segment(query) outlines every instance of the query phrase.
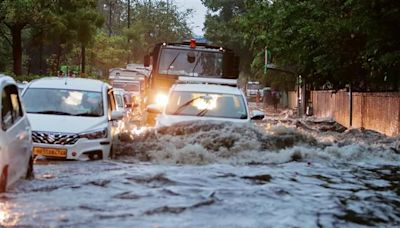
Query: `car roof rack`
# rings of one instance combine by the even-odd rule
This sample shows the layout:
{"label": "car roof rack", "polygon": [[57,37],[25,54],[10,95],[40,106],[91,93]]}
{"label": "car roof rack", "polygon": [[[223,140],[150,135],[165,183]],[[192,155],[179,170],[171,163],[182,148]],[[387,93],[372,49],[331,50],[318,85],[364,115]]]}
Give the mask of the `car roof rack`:
{"label": "car roof rack", "polygon": [[230,86],[237,87],[238,85],[237,79],[228,79],[220,78],[200,77],[191,77],[179,76],[177,82],[175,83],[182,84],[206,84],[221,85],[225,85]]}

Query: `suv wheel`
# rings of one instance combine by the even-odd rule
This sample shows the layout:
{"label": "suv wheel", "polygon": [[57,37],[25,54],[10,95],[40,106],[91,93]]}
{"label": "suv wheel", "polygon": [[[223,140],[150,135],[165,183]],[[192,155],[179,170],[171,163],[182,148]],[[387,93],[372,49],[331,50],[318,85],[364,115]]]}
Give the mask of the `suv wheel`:
{"label": "suv wheel", "polygon": [[33,179],[34,177],[33,162],[33,158],[31,155],[29,162],[28,161],[28,166],[26,175],[26,179]]}
{"label": "suv wheel", "polygon": [[8,169],[8,165],[7,165],[3,168],[0,178],[0,193],[5,192],[6,190],[7,185]]}

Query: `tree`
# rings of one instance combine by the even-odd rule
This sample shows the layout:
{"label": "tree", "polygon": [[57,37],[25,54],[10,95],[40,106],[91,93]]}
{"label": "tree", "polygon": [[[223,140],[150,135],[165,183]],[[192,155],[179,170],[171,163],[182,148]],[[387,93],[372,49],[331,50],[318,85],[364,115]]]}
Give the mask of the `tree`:
{"label": "tree", "polygon": [[128,51],[126,40],[124,36],[117,36],[115,35],[110,37],[103,32],[97,34],[95,38],[92,46],[88,49],[89,59],[90,65],[98,69],[101,69],[103,73],[108,73],[109,69],[115,67],[123,67],[125,64],[125,59],[124,57],[128,54],[129,50]]}
{"label": "tree", "polygon": [[202,3],[211,11],[206,15],[205,28],[205,37],[214,44],[230,48],[234,50],[240,58],[241,66],[241,70],[247,74],[250,74],[250,65],[252,58],[252,54],[250,45],[244,41],[243,37],[245,36],[242,29],[239,25],[240,18],[245,12],[247,10],[245,6],[246,1],[244,0],[233,1],[225,0],[222,1],[218,0],[202,0]]}
{"label": "tree", "polygon": [[13,70],[15,75],[21,75],[22,71],[22,30],[26,28],[27,25],[37,22],[43,18],[44,12],[48,10],[51,6],[52,2],[50,2],[39,0],[4,0],[0,2],[0,15],[3,15],[0,21],[2,23],[7,27],[10,32],[11,36],[11,41],[13,60]]}
{"label": "tree", "polygon": [[182,12],[178,10],[177,6],[171,4],[167,5],[164,1],[145,1],[143,2],[135,2],[133,5],[133,11],[131,14],[131,24],[130,28],[124,30],[124,34],[130,42],[129,45],[132,52],[133,60],[141,62],[144,55],[148,53],[150,47],[153,47],[155,43],[166,42],[179,42],[183,40],[191,38],[191,31],[187,23],[187,18],[191,15],[192,11],[188,10]]}
{"label": "tree", "polygon": [[[206,0],[202,1],[218,15],[208,15],[209,20],[206,24],[206,35],[221,42],[227,39],[223,34],[233,34],[246,43],[251,51],[252,73],[261,77],[265,77],[263,70],[264,69],[263,52],[265,47],[272,51],[274,64],[292,68],[317,88],[329,81],[337,88],[343,88],[346,84],[351,83],[359,90],[377,90],[395,88],[399,86],[400,62],[400,54],[399,50],[400,42],[400,2],[396,0],[374,0],[370,1],[354,0],[337,1],[323,0],[310,0],[306,1],[292,0],[246,0],[239,9],[231,6],[242,2]],[[225,32],[224,25],[230,23],[229,27],[239,31]],[[235,14],[234,19],[227,22],[226,18]],[[208,31],[217,31],[221,33],[214,32],[214,36],[210,36]],[[273,79],[284,81],[279,78]]]}

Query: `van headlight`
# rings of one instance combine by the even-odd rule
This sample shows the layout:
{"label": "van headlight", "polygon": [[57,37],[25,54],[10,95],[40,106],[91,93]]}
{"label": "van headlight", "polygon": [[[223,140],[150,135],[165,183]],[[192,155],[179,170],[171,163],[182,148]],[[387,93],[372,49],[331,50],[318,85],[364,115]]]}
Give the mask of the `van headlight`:
{"label": "van headlight", "polygon": [[162,107],[166,105],[168,102],[168,95],[163,93],[158,93],[156,96],[155,100],[156,104]]}
{"label": "van headlight", "polygon": [[107,138],[108,136],[108,128],[104,128],[103,130],[99,130],[88,132],[86,132],[79,134],[80,139],[81,138],[86,138],[90,140],[92,139],[96,139]]}

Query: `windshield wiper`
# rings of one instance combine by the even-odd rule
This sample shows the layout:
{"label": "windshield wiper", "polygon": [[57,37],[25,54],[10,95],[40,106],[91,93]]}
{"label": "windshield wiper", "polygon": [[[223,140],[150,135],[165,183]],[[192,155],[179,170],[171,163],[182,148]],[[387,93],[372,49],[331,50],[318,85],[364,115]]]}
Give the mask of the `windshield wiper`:
{"label": "windshield wiper", "polygon": [[182,110],[183,109],[188,106],[196,100],[201,98],[204,96],[198,96],[200,97],[196,97],[190,100],[178,107],[174,113],[172,114],[175,115],[179,114]]}
{"label": "windshield wiper", "polygon": [[167,70],[167,74],[169,74],[169,70],[172,65],[176,60],[177,58],[180,54],[180,52],[178,52],[174,58],[168,66]]}
{"label": "windshield wiper", "polygon": [[75,116],[79,116],[94,117],[99,117],[100,115],[96,113],[88,112],[84,112],[82,113],[78,113],[73,115]]}
{"label": "windshield wiper", "polygon": [[33,112],[29,112],[27,113],[42,114],[48,114],[63,115],[72,115],[71,113],[60,111],[50,110],[46,110],[48,111],[41,111]]}
{"label": "windshield wiper", "polygon": [[206,109],[201,110],[200,112],[195,115],[197,116],[203,116],[210,110],[206,108]]}

